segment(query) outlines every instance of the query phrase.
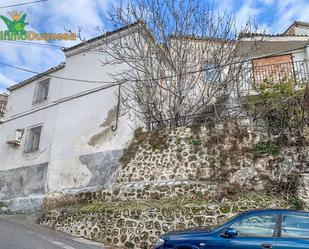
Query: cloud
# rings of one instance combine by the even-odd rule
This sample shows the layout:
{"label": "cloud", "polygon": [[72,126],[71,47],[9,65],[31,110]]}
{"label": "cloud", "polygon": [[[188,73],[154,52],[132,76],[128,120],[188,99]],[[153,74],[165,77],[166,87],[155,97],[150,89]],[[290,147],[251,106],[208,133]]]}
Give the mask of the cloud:
{"label": "cloud", "polygon": [[255,1],[251,0],[247,0],[244,4],[242,4],[236,13],[236,26],[239,28],[244,27],[249,20],[251,21],[255,21],[255,20],[261,12],[262,11],[261,9],[256,7],[255,5]]}
{"label": "cloud", "polygon": [[294,21],[305,21],[309,22],[309,0],[284,0],[286,1],[278,0],[241,0],[237,1],[233,0],[229,2],[222,1],[224,2],[220,5],[220,10],[226,5],[225,9],[229,11],[236,11],[236,23],[238,28],[244,26],[248,20],[256,23],[260,27],[259,30],[266,30],[266,32],[275,33],[281,33],[285,31]]}
{"label": "cloud", "polygon": [[309,2],[306,0],[289,0],[281,1],[278,0],[274,1],[274,9],[276,10],[274,13],[274,22],[270,24],[271,30],[271,31],[277,33],[285,31],[294,21],[309,21],[309,15],[308,17],[309,9]]}
{"label": "cloud", "polygon": [[13,82],[10,80],[12,79],[10,79],[1,73],[0,74],[0,93],[2,92],[6,92],[6,88],[10,86]]}
{"label": "cloud", "polygon": [[260,2],[264,4],[269,5],[273,4],[276,0],[259,0]]}

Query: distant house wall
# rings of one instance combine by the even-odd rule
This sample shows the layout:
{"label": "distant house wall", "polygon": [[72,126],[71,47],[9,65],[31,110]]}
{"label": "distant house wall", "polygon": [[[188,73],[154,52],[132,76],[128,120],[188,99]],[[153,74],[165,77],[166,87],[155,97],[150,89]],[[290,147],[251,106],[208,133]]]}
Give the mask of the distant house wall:
{"label": "distant house wall", "polygon": [[299,27],[295,27],[294,30],[294,34],[297,35],[309,35],[309,27],[303,26],[297,26]]}
{"label": "distant house wall", "polygon": [[284,33],[288,35],[309,35],[309,23],[305,22],[297,22],[297,21],[293,23]]}

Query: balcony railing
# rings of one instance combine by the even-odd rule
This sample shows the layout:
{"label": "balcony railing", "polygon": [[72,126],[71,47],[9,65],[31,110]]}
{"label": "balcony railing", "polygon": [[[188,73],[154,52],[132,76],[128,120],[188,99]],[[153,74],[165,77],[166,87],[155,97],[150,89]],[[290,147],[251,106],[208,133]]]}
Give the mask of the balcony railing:
{"label": "balcony railing", "polygon": [[255,86],[264,82],[269,82],[276,83],[284,81],[291,81],[295,82],[295,84],[299,85],[307,83],[309,80],[309,62],[304,60],[302,61],[298,61],[283,63],[274,64],[262,66],[258,66],[249,68],[244,77],[242,81],[241,90],[245,91],[246,90],[253,90]]}

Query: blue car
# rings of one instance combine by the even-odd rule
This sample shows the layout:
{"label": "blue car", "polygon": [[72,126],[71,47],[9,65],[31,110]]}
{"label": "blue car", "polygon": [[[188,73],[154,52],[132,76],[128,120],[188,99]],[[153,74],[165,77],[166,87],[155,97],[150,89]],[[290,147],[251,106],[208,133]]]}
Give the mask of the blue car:
{"label": "blue car", "polygon": [[215,227],[198,230],[191,230],[171,232],[161,236],[158,240],[155,246],[156,249],[240,249],[309,249],[309,213],[300,211],[285,210],[277,209],[268,209],[264,210],[246,211],[232,218],[222,225]]}

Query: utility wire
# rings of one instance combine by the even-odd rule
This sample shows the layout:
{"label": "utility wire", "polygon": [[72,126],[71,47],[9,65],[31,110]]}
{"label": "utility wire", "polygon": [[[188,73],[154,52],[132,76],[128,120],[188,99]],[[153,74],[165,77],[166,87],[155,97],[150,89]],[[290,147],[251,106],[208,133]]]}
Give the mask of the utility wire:
{"label": "utility wire", "polygon": [[14,43],[12,44],[16,43],[24,45],[28,45],[49,46],[57,48],[63,48],[63,46],[55,45],[57,44],[47,43],[43,43],[35,42],[20,40],[0,40],[0,42],[3,42]]}
{"label": "utility wire", "polygon": [[43,2],[49,1],[47,0],[36,0],[38,1],[27,2],[16,4],[9,5],[5,6],[0,6],[0,9],[7,8],[15,7],[25,5],[33,4]]}
{"label": "utility wire", "polygon": [[[65,47],[57,45],[47,43],[40,43],[25,41],[18,41],[4,40],[0,40],[0,42],[3,42],[27,46],[27,45],[36,47],[54,49],[61,50]],[[266,56],[257,57],[256,59],[261,58],[265,58],[267,57],[279,55],[283,53],[287,53],[290,52],[304,48],[307,44],[303,46],[296,48],[283,51],[280,51],[276,53],[266,55]],[[201,70],[188,72],[181,74],[182,75],[197,73],[204,71],[216,69],[215,68],[231,65],[231,63],[229,64],[216,66]],[[86,53],[99,54],[103,54],[105,53],[99,50],[101,49],[88,49],[84,51],[81,52]],[[233,63],[236,64],[248,62],[256,58],[253,58],[246,60]],[[174,76],[167,76],[168,78],[172,78],[180,75],[176,75]],[[193,62],[185,62],[187,63],[191,63],[193,64],[198,62],[191,61]],[[156,80],[166,79],[166,77],[164,78],[159,78]],[[148,57],[148,58],[152,59],[149,57]],[[181,62],[183,61],[178,61]]]}
{"label": "utility wire", "polygon": [[62,49],[62,46],[60,46],[52,44],[30,42],[22,41],[18,41],[4,40],[0,40],[0,42],[8,43],[12,44],[21,45],[29,46],[43,48],[55,49],[60,50]]}
{"label": "utility wire", "polygon": [[19,114],[12,116],[14,117],[9,118],[3,122],[1,123],[7,123],[13,120],[19,119],[20,118],[37,112],[43,110],[48,109],[63,103],[79,98],[87,95],[101,91],[118,85],[120,84],[113,85],[115,84],[109,84],[111,85],[101,86],[90,90],[84,91],[80,93],[66,97],[52,103],[46,106],[40,107],[36,109],[32,110]]}
{"label": "utility wire", "polygon": [[[42,73],[52,78],[63,79],[61,80],[76,81],[81,82],[94,83],[98,84],[100,83],[107,84],[111,84],[116,82],[99,81],[85,80],[84,80],[72,78],[68,78],[59,76],[52,75],[50,74],[46,74]],[[31,70],[17,66],[13,65],[0,61],[0,65],[4,65],[4,66],[16,69],[22,71],[38,75],[41,74],[41,73]],[[118,84],[120,84],[119,82]]]}

